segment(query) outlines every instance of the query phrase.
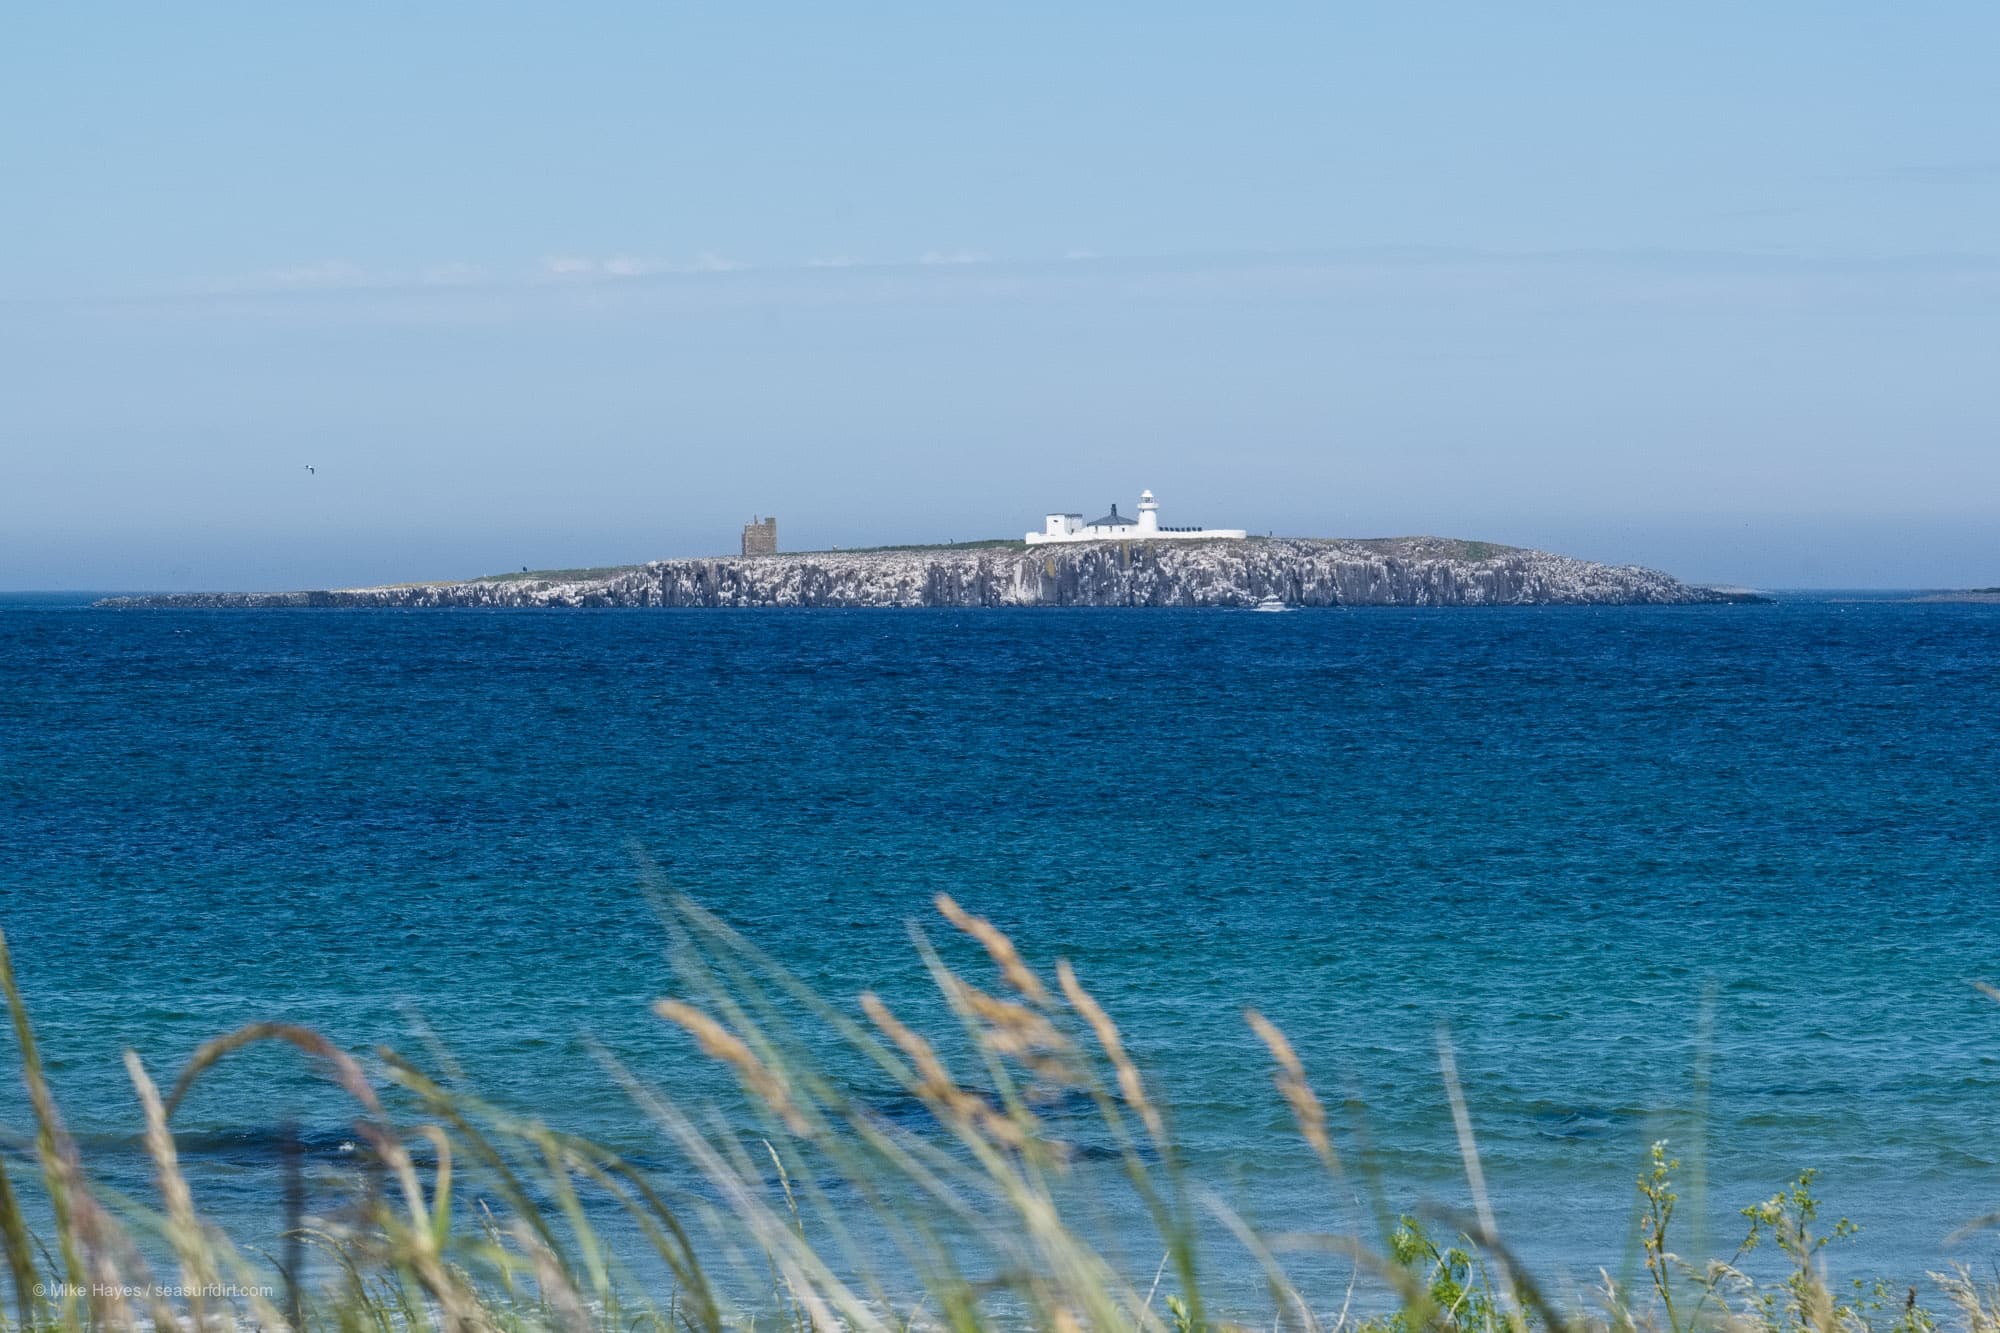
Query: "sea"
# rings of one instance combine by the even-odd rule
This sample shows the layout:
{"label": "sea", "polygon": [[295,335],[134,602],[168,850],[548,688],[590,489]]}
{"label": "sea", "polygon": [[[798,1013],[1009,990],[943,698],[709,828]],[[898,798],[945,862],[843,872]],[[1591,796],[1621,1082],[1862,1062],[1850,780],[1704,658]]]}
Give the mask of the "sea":
{"label": "sea", "polygon": [[[92,609],[86,596],[0,597],[0,918],[66,1122],[109,1190],[148,1193],[126,1048],[165,1085],[203,1040],[254,1020],[304,1024],[372,1063],[381,1045],[452,1070],[491,1100],[676,1172],[667,1138],[611,1072],[614,1064],[686,1104],[716,1090],[707,1062],[648,1008],[679,990],[657,904],[677,892],[711,910],[844,1009],[869,989],[919,1025],[947,1022],[915,937],[996,988],[982,955],[935,915],[940,891],[1005,929],[1044,976],[1065,957],[1119,1023],[1210,1207],[1267,1229],[1339,1230],[1363,1202],[1313,1169],[1243,1015],[1251,1005],[1284,1028],[1330,1107],[1342,1152],[1366,1153],[1391,1209],[1444,1218],[1474,1203],[1442,1059],[1448,1049],[1498,1228],[1552,1288],[1580,1291],[1633,1268],[1636,1180],[1655,1141],[1678,1161],[1680,1253],[1729,1255],[1746,1225],[1738,1214],[1812,1168],[1823,1214],[1861,1227],[1826,1256],[1835,1273],[1913,1282],[1957,1262],[1990,1274],[2000,1249],[1974,1222],[2000,1207],[2000,1005],[1974,985],[2000,976],[2000,607],[1812,594],[1745,606],[1322,610],[216,611]],[[291,1124],[325,1170],[353,1135],[350,1105],[303,1059],[274,1051],[234,1056],[200,1082],[175,1118],[202,1208],[253,1241],[279,1226],[274,1145]],[[0,1055],[0,1154],[18,1188],[35,1178],[16,1047]],[[1218,1227],[1209,1266],[1255,1287],[1256,1264]]]}

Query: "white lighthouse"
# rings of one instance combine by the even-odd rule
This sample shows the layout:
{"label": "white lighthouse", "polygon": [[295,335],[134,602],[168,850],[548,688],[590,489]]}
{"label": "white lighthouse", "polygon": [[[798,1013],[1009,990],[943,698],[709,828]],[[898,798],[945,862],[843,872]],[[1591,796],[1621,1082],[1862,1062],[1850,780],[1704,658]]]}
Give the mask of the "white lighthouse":
{"label": "white lighthouse", "polygon": [[1048,513],[1043,531],[1025,533],[1025,543],[1032,545],[1110,540],[1118,541],[1149,540],[1242,540],[1248,535],[1244,529],[1170,528],[1160,526],[1157,501],[1149,489],[1141,493],[1136,517],[1120,514],[1115,503],[1107,516],[1087,522],[1077,513]]}

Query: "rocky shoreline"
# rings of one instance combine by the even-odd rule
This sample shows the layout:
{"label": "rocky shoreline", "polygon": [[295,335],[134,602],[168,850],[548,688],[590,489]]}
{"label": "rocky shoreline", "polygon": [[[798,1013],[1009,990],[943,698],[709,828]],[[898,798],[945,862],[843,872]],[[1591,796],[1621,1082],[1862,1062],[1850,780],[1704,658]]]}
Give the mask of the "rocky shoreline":
{"label": "rocky shoreline", "polygon": [[1688,585],[1663,573],[1634,566],[1610,566],[1546,552],[1438,538],[1289,539],[1201,542],[1106,542],[1033,549],[1013,544],[659,561],[611,570],[286,593],[181,593],[107,599],[102,605],[123,607],[266,608],[906,607],[1113,606],[1247,607],[1269,596],[1302,607],[1371,606],[1679,605],[1759,601],[1754,595]]}

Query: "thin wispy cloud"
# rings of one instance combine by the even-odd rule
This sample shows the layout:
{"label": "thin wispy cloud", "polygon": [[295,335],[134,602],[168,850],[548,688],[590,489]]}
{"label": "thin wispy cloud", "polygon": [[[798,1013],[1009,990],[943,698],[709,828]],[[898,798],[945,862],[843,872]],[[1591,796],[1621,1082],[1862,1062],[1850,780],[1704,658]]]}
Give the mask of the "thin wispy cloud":
{"label": "thin wispy cloud", "polygon": [[625,256],[619,256],[602,261],[597,267],[603,274],[616,277],[638,277],[666,271],[668,266],[659,261]]}
{"label": "thin wispy cloud", "polygon": [[2000,158],[1903,164],[1887,168],[1873,175],[1873,179],[1895,183],[1951,186],[1974,185],[1989,185],[2000,183]]}
{"label": "thin wispy cloud", "polygon": [[360,266],[344,261],[323,261],[272,271],[267,275],[274,285],[305,287],[341,287],[355,285],[368,280],[368,274]]}
{"label": "thin wispy cloud", "polygon": [[172,294],[221,297],[383,291],[411,288],[466,288],[489,284],[492,275],[482,266],[454,260],[434,263],[410,270],[372,269],[347,260],[318,260],[192,281]]}
{"label": "thin wispy cloud", "polygon": [[343,290],[382,285],[380,277],[350,261],[326,259],[197,280],[190,285],[199,294],[222,295]]}
{"label": "thin wispy cloud", "polygon": [[781,264],[750,265],[710,251],[679,260],[628,252],[599,256],[561,253],[536,262],[494,266],[452,259],[397,269],[370,268],[348,260],[314,260],[138,292],[74,294],[55,303],[85,306],[220,301],[321,303],[339,298],[424,298],[427,318],[458,307],[436,304],[481,298],[474,310],[483,319],[500,309],[485,299],[530,300],[536,291],[589,290],[601,299],[617,294],[620,309],[673,300],[680,282],[698,284],[709,301],[726,288],[738,300],[769,301],[812,290],[814,300],[906,297],[972,299],[962,284],[942,281],[954,268],[989,265],[1032,290],[1038,282],[1116,281],[1129,294],[1184,286],[1304,297],[1337,287],[1462,288],[1472,294],[1502,285],[1524,290],[1563,291],[1564,273],[1590,274],[1599,293],[1675,292],[1679,300],[1766,300],[1779,283],[1867,283],[1890,275],[1912,281],[1925,275],[1990,288],[2000,281],[2000,254],[1958,253],[1806,258],[1749,251],[1580,250],[1528,252],[1379,248],[1287,253],[1253,252],[1119,256],[1076,250],[1035,258],[1001,258],[975,251],[934,251],[898,262],[867,261],[837,252]]}
{"label": "thin wispy cloud", "polygon": [[628,279],[666,275],[734,272],[748,269],[749,265],[709,251],[703,251],[689,261],[675,261],[661,258],[621,254],[602,258],[570,255],[555,256],[543,261],[541,271],[544,276],[559,279]]}
{"label": "thin wispy cloud", "polygon": [[482,266],[455,261],[426,266],[419,275],[421,285],[453,287],[478,285],[488,280],[489,275]]}
{"label": "thin wispy cloud", "polygon": [[566,255],[550,257],[542,262],[542,272],[547,276],[555,278],[576,278],[602,276],[611,271],[606,264],[634,265],[640,262],[621,257],[608,261],[600,259]]}

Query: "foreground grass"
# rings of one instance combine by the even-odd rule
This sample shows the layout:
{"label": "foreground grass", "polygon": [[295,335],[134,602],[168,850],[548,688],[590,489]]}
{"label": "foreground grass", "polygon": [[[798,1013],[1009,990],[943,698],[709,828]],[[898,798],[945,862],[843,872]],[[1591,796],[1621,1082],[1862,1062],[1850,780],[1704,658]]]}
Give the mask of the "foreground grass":
{"label": "foreground grass", "polygon": [[[1333,1191],[1373,1201],[1372,1232],[1264,1234],[1188,1179],[1150,1081],[1127,1052],[1118,1027],[1065,961],[1049,975],[1030,967],[1001,931],[940,896],[941,916],[985,952],[986,989],[949,966],[921,929],[912,933],[940,1002],[922,1021],[864,993],[855,1011],[823,1000],[715,918],[683,899],[664,906],[681,994],[654,1006],[660,1020],[733,1076],[745,1099],[739,1116],[701,1116],[599,1056],[677,1153],[669,1170],[642,1169],[604,1147],[507,1112],[389,1050],[377,1051],[376,1074],[308,1029],[256,1024],[204,1044],[163,1094],[136,1053],[125,1058],[157,1187],[153,1202],[117,1198],[94,1180],[62,1123],[1,936],[0,973],[34,1120],[34,1154],[50,1234],[33,1235],[18,1183],[0,1158],[0,1238],[14,1298],[0,1325],[77,1330],[238,1326],[365,1333],[398,1330],[707,1330],[768,1326],[796,1333],[921,1328],[1133,1329],[1161,1333],[1244,1327],[1371,1333],[1498,1333],[1729,1329],[1773,1333],[1926,1333],[1941,1326],[2000,1333],[1995,1293],[1961,1272],[1931,1275],[1935,1315],[1917,1291],[1830,1282],[1823,1253],[1853,1228],[1821,1219],[1809,1175],[1745,1212],[1745,1238],[1731,1258],[1689,1263],[1674,1252],[1675,1163],[1660,1144],[1637,1183],[1642,1264],[1591,1292],[1545,1293],[1496,1234],[1448,1044],[1440,1049],[1474,1206],[1471,1215],[1393,1216],[1365,1156],[1350,1162],[1336,1148],[1326,1108],[1279,1026],[1249,1010],[1245,1035],[1268,1051],[1274,1089]],[[171,1117],[203,1073],[248,1046],[284,1043],[319,1064],[354,1106],[361,1165],[339,1206],[297,1216],[278,1257],[246,1252],[201,1215],[177,1158]],[[1085,1106],[1090,1135],[1106,1144],[1159,1261],[1129,1272],[1073,1190],[1078,1126],[1048,1109]],[[923,1114],[899,1123],[848,1091],[856,1068],[890,1079]],[[1212,1275],[1246,1267],[1264,1279],[1255,1309],[1221,1309]],[[1290,1271],[1330,1256],[1352,1275],[1339,1291],[1302,1290]],[[614,1214],[647,1253],[649,1272],[599,1231]],[[1754,1249],[1780,1256],[1761,1281],[1740,1266]]]}

